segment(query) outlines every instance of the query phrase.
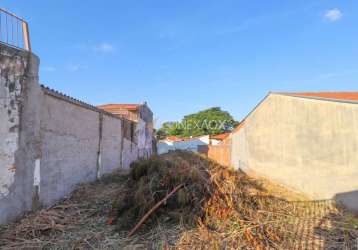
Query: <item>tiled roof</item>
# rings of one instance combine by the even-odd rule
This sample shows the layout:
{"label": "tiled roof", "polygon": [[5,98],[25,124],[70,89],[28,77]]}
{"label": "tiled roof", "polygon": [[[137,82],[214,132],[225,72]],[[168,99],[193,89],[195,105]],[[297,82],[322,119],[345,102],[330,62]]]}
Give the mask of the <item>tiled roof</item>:
{"label": "tiled roof", "polygon": [[229,136],[231,134],[229,133],[221,133],[223,134],[211,135],[210,134],[210,139],[223,140]]}
{"label": "tiled roof", "polygon": [[171,141],[174,142],[185,141],[189,141],[195,139],[196,139],[207,136],[208,135],[201,135],[203,136],[187,137],[183,137],[171,136],[167,136],[165,140]]}
{"label": "tiled roof", "polygon": [[133,111],[139,110],[137,109],[142,105],[140,104],[107,104],[105,105],[101,105],[97,106],[98,108],[108,110],[106,111],[113,110],[124,110],[122,109]]}
{"label": "tiled roof", "polygon": [[168,136],[167,135],[166,140],[170,141],[174,141],[172,142],[177,141],[182,141],[183,139],[184,138],[180,138],[176,136]]}
{"label": "tiled roof", "polygon": [[282,93],[284,94],[296,96],[309,97],[315,97],[328,99],[343,100],[354,101],[358,101],[358,92],[299,92],[297,93]]}

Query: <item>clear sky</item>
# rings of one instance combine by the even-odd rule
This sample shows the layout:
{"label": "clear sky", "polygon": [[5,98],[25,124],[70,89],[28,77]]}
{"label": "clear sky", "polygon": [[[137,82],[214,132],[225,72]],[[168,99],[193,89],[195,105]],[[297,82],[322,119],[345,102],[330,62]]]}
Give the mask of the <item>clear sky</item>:
{"label": "clear sky", "polygon": [[146,100],[160,121],[178,120],[184,115],[214,106],[219,106],[233,114],[236,119],[240,120],[270,91],[311,91],[358,90],[358,1],[264,0],[219,0],[215,1],[183,0],[126,0],[80,0],[2,0],[0,6],[28,19],[33,50],[41,59],[40,80],[44,84],[92,104],[117,103],[140,103]]}

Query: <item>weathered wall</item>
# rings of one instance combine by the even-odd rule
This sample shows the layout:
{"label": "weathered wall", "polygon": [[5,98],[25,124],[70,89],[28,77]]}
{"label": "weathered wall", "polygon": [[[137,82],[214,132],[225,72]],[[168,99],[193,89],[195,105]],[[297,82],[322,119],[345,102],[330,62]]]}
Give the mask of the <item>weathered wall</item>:
{"label": "weathered wall", "polygon": [[154,135],[153,118],[153,114],[151,110],[149,108],[146,103],[145,104],[140,106],[139,115],[139,119],[137,125],[136,130],[138,141],[137,146],[138,144],[138,153],[140,158],[145,158],[149,156],[153,153],[153,143]]}
{"label": "weathered wall", "polygon": [[130,140],[124,137],[123,144],[123,156],[122,165],[124,169],[128,169],[129,168],[131,163],[139,158],[139,153],[138,148],[136,143],[134,143]]}
{"label": "weathered wall", "polygon": [[40,200],[42,204],[48,205],[59,199],[70,192],[77,183],[95,180],[97,176],[97,159],[99,148],[99,113],[71,103],[47,94],[45,94],[42,109],[41,125],[42,155],[40,173],[41,178],[40,193]]}
{"label": "weathered wall", "polygon": [[35,56],[27,52],[17,50],[4,45],[0,44],[0,136],[0,224],[15,218],[24,211],[30,210],[33,204],[34,186],[34,172],[37,159],[40,158],[40,144],[39,129],[41,100],[42,98],[41,89],[38,83],[38,71],[39,59]]}
{"label": "weathered wall", "polygon": [[1,80],[0,91],[0,169],[0,198],[9,194],[11,185],[14,181],[15,175],[15,153],[18,149],[19,128],[20,122],[20,112],[21,84],[22,78],[25,73],[27,62],[27,60],[6,50],[1,50],[0,73]]}
{"label": "weathered wall", "polygon": [[[122,157],[123,141],[124,139],[122,135],[122,127],[123,121],[117,118],[111,116],[103,115],[102,135],[101,144],[100,169],[99,171],[101,175],[112,172],[120,167],[124,167],[122,164]],[[124,159],[126,156],[124,153]]]}
{"label": "weathered wall", "polygon": [[[245,121],[245,126],[232,135],[232,164],[236,167],[248,171],[252,171],[270,178],[297,190],[305,193],[316,199],[329,199],[340,193],[341,201],[343,192],[348,194],[345,204],[358,210],[358,195],[351,197],[358,189],[358,104],[302,98],[276,94],[270,94]],[[352,200],[356,202],[352,206]]]}
{"label": "weathered wall", "polygon": [[47,206],[69,194],[74,188],[79,183],[95,180],[105,174],[120,168],[128,168],[131,162],[141,157],[148,157],[152,152],[151,144],[153,132],[149,129],[152,125],[152,114],[150,110],[143,113],[142,123],[138,125],[50,89],[40,86],[38,82],[38,71],[39,59],[30,53],[0,45],[0,72],[1,76],[0,95],[0,218],[0,225],[19,216],[24,212],[43,206]]}

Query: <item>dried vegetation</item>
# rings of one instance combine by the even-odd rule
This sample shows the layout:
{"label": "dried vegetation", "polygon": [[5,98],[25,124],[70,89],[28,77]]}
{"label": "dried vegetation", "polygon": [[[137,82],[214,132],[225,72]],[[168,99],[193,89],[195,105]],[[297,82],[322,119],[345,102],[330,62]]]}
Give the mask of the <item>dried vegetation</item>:
{"label": "dried vegetation", "polygon": [[[325,249],[331,247],[335,249],[355,249],[355,240],[358,236],[358,224],[356,218],[337,208],[329,201],[288,201],[290,191],[278,192],[285,193],[285,197],[277,197],[274,192],[278,188],[267,188],[269,184],[251,178],[242,172],[229,169],[196,154],[178,151],[133,163],[130,175],[114,174],[94,183],[80,186],[71,197],[51,208],[30,214],[23,219],[0,230],[0,248],[5,249]],[[128,233],[136,224],[138,229],[129,238]],[[138,224],[141,219],[144,223]]]}

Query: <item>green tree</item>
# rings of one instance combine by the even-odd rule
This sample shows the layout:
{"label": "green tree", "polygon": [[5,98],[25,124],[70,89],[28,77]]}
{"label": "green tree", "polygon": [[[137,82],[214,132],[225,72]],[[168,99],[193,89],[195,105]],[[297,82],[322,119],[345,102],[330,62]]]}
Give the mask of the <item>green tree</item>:
{"label": "green tree", "polygon": [[211,134],[218,134],[231,131],[235,127],[238,125],[238,122],[231,116],[229,112],[221,110],[221,107],[214,107],[192,114],[188,115],[183,118],[181,122],[170,122],[164,123],[162,127],[158,131],[162,136],[175,135],[180,137],[184,137],[197,136]]}
{"label": "green tree", "polygon": [[156,138],[157,140],[161,140],[165,138],[167,135],[166,131],[161,128],[157,130],[155,130]]}
{"label": "green tree", "polygon": [[173,135],[178,135],[182,133],[183,133],[183,131],[180,126],[178,122],[166,122],[164,123],[163,123],[161,128],[156,131],[157,140],[158,139],[163,139],[168,136]]}

